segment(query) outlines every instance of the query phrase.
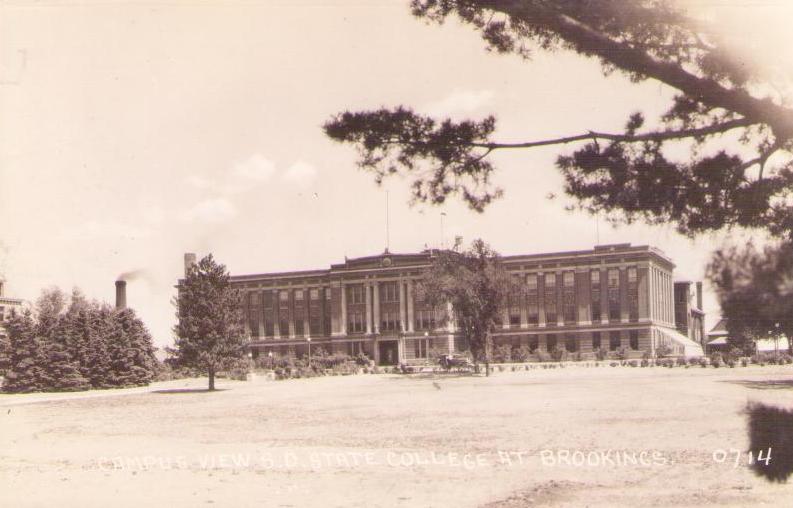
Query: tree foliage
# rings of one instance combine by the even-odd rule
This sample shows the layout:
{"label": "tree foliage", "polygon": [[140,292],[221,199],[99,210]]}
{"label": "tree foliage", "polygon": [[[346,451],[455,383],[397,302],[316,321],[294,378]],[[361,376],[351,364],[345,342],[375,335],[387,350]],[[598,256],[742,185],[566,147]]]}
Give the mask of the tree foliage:
{"label": "tree foliage", "polygon": [[760,250],[751,245],[739,248],[735,247],[725,249],[716,253],[708,268],[708,275],[716,288],[723,315],[727,320],[727,328],[731,345],[747,350],[751,349],[753,339],[768,338],[770,332],[774,335],[781,333],[793,339],[793,246],[788,243],[779,246],[770,246]]}
{"label": "tree foliage", "polygon": [[176,302],[178,323],[175,328],[175,348],[168,351],[172,354],[171,363],[176,366],[194,368],[206,373],[209,378],[209,389],[214,390],[215,374],[222,369],[232,367],[244,357],[247,340],[244,327],[244,319],[241,293],[230,284],[229,275],[225,266],[216,262],[210,253],[191,267],[180,285]]}
{"label": "tree foliage", "polygon": [[[599,132],[591,126],[574,135],[512,143],[494,141],[496,118],[456,121],[424,117],[405,106],[336,114],[323,127],[330,138],[354,145],[359,153],[359,167],[374,173],[377,182],[398,173],[411,176],[413,200],[438,204],[451,195],[459,196],[478,212],[503,193],[490,182],[494,167],[487,158],[493,151],[554,145],[583,144],[578,148],[557,158],[557,166],[565,178],[565,191],[590,213],[605,211],[613,221],[671,223],[686,236],[733,226],[764,228],[774,234],[790,236],[793,229],[792,183],[793,112],[780,96],[772,94],[775,77],[771,71],[733,55],[730,40],[671,0],[643,0],[631,3],[620,0],[518,0],[494,2],[490,0],[412,0],[412,14],[427,21],[440,23],[453,16],[479,31],[491,50],[530,58],[533,51],[569,51],[600,61],[605,73],[622,72],[635,82],[653,80],[667,85],[678,92],[663,114],[647,128],[645,116],[639,111],[627,118],[623,132]],[[734,136],[742,146],[729,150],[722,147],[725,135]],[[688,155],[681,159],[673,156],[671,150],[682,146]]]}
{"label": "tree foliage", "polygon": [[35,313],[14,314],[9,322],[7,352],[8,368],[2,389],[8,392],[53,391],[71,391],[92,388],[109,388],[146,385],[153,379],[156,367],[151,336],[142,322],[131,309],[118,310],[96,302],[88,302],[80,291],[75,289],[70,299],[56,287],[42,292],[35,305]]}
{"label": "tree foliage", "polygon": [[457,331],[469,345],[475,361],[489,363],[491,344],[491,334],[514,286],[513,279],[502,265],[499,255],[484,242],[478,239],[473,241],[469,249],[462,251],[460,238],[458,238],[453,249],[439,251],[417,288],[418,297],[425,300],[434,308],[442,308],[451,304],[455,326]]}

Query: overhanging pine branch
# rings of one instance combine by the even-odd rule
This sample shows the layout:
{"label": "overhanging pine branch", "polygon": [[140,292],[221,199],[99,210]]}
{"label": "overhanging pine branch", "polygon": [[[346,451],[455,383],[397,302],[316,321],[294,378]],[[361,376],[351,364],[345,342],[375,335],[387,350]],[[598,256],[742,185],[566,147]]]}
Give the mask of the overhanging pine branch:
{"label": "overhanging pine branch", "polygon": [[602,139],[611,141],[632,143],[633,142],[660,141],[689,138],[693,138],[721,133],[737,128],[749,126],[753,123],[745,119],[737,119],[700,128],[677,130],[659,131],[635,135],[616,134],[591,131],[587,133],[578,135],[544,140],[514,143],[472,143],[472,146],[489,149],[487,150],[514,148],[528,148],[564,144],[581,141]]}
{"label": "overhanging pine branch", "polygon": [[580,53],[598,57],[625,71],[638,74],[660,81],[709,106],[737,113],[755,123],[765,123],[771,127],[778,139],[787,140],[793,138],[793,110],[778,105],[769,99],[759,99],[740,89],[728,89],[714,80],[700,77],[688,72],[678,64],[660,61],[645,52],[613,39],[566,15],[554,8],[552,2],[528,2],[517,0],[505,0],[497,2],[485,2],[484,7],[499,11],[531,25],[536,20],[539,9],[542,13],[541,18],[545,26],[570,44]]}

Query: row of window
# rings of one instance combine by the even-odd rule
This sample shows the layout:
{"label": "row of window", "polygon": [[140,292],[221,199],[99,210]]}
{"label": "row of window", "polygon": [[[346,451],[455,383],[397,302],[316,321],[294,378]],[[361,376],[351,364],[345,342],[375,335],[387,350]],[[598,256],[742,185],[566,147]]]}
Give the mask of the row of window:
{"label": "row of window", "polygon": [[[580,350],[579,335],[570,333],[562,335],[562,343],[559,342],[559,337],[555,334],[546,334],[546,350],[551,351],[561,347],[570,352],[575,352]],[[608,342],[607,346],[603,344],[602,332],[593,332],[591,337],[593,350],[597,350],[601,348],[606,348],[611,351],[616,351],[622,347],[622,337],[620,331],[610,331],[607,338]],[[630,329],[629,334],[628,347],[633,350],[639,350],[639,331]],[[536,351],[539,347],[539,336],[529,336],[528,345],[531,351]]]}

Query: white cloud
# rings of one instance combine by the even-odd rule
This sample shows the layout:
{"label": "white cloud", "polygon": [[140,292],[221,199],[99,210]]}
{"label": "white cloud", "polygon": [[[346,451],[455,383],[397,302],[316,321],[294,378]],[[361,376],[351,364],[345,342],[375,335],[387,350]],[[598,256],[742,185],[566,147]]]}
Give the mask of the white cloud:
{"label": "white cloud", "polygon": [[447,96],[440,100],[427,104],[422,110],[431,116],[452,116],[456,113],[469,113],[477,110],[487,105],[493,101],[494,94],[493,90],[469,90],[455,89]]}
{"label": "white cloud", "polygon": [[302,160],[298,160],[287,169],[282,178],[286,181],[297,185],[303,187],[309,186],[314,180],[317,174],[317,169],[312,165]]}
{"label": "white cloud", "polygon": [[271,161],[260,154],[256,154],[241,162],[235,164],[232,171],[234,176],[259,182],[268,181],[275,172],[275,164]]}
{"label": "white cloud", "polygon": [[190,222],[221,223],[226,222],[237,216],[237,209],[234,204],[227,199],[222,197],[208,199],[200,202],[184,212],[181,216],[182,220]]}

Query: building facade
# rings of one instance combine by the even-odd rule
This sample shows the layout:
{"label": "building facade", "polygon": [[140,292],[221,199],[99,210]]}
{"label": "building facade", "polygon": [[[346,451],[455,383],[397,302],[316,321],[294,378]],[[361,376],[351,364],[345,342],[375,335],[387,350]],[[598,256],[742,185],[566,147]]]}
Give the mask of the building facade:
{"label": "building facade", "polygon": [[674,297],[675,321],[678,331],[704,348],[706,344],[706,337],[704,329],[704,313],[703,309],[702,282],[694,283],[690,281],[679,281],[674,283]]}
{"label": "building facade", "polygon": [[[417,297],[416,287],[438,251],[428,250],[414,254],[392,254],[387,251],[379,255],[346,260],[327,269],[231,276],[232,283],[243,292],[247,329],[250,334],[252,354],[306,354],[309,347],[354,355],[364,353],[380,365],[421,362],[436,353],[451,353],[468,349],[463,339],[456,331],[451,308],[431,308]],[[561,349],[587,357],[600,348],[614,352],[622,350],[630,357],[640,357],[646,353],[653,355],[658,345],[665,344],[677,355],[701,355],[701,347],[675,328],[673,264],[660,250],[651,247],[620,244],[599,246],[591,250],[502,257],[505,267],[518,280],[520,289],[510,296],[493,339],[495,345],[508,344],[516,348],[526,346],[533,352]],[[195,256],[187,253],[184,263],[194,262]]]}
{"label": "building facade", "polygon": [[13,312],[21,312],[23,305],[23,300],[14,298],[6,297],[4,293],[4,281],[0,278],[0,338],[4,338],[7,333],[4,326],[6,320],[8,320]]}

